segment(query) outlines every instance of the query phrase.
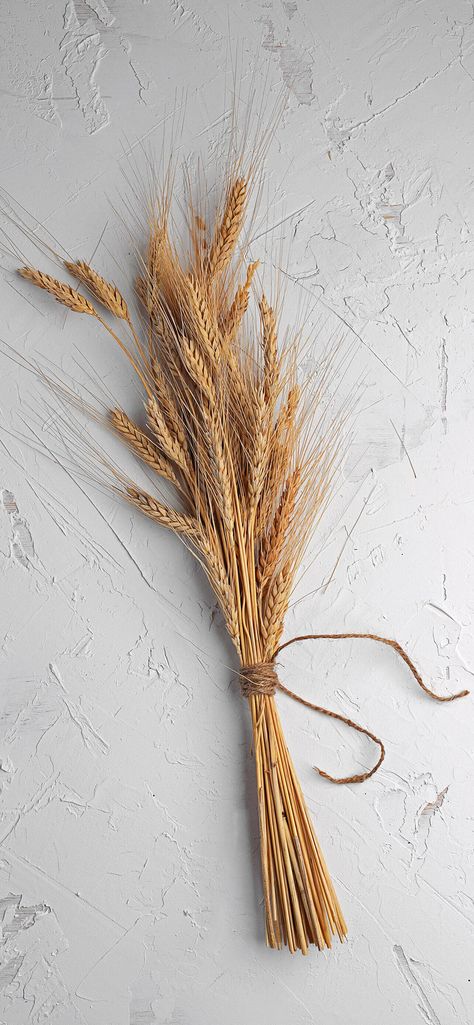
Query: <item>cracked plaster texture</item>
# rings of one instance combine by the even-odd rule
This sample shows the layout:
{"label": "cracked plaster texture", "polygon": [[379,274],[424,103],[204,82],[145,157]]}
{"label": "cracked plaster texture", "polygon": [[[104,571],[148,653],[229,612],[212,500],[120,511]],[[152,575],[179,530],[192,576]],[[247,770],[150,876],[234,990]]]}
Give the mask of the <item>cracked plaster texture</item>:
{"label": "cracked plaster texture", "polygon": [[[313,773],[314,762],[337,774],[366,768],[374,754],[369,742],[280,698],[288,742],[350,927],[348,943],[304,959],[264,948],[253,769],[247,715],[231,679],[232,658],[212,596],[182,546],[42,452],[50,399],[5,350],[0,356],[1,709],[0,722],[0,1024],[10,1025],[242,1025],[471,1025],[474,1019],[472,967],[474,914],[472,700],[445,707],[427,701],[389,651],[360,643],[305,645],[281,661],[287,685],[368,725],[386,741],[387,758],[379,774],[362,786],[334,788]],[[306,302],[308,328],[325,341],[337,339],[352,357],[347,379],[363,383],[350,447],[334,500],[324,518],[287,622],[287,635],[312,631],[372,631],[398,638],[439,692],[471,686],[474,669],[474,453],[474,288],[473,197],[474,9],[467,0],[359,0],[251,0],[235,5],[206,0],[51,0],[5,1],[2,7],[0,184],[76,257],[97,253],[99,268],[123,285],[131,259],[129,242],[117,228],[117,200],[151,151],[158,156],[172,111],[186,106],[181,150],[213,168],[229,126],[230,34],[245,79],[258,91],[289,92],[267,159],[264,217],[252,245],[273,272],[282,246],[288,316]],[[92,365],[107,393],[125,401],[130,392],[126,367],[95,330],[19,282],[4,258],[1,337],[26,359],[48,360],[89,386]],[[309,348],[306,369],[314,369],[316,356]]]}

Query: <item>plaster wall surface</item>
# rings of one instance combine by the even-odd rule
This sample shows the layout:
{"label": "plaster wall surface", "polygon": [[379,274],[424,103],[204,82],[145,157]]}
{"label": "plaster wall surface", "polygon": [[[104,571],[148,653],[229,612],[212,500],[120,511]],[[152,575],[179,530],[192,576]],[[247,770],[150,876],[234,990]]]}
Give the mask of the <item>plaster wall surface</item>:
{"label": "plaster wall surface", "polygon": [[[2,235],[0,394],[0,674],[0,1025],[360,1025],[471,1025],[473,1019],[473,699],[444,706],[428,701],[390,650],[362,642],[304,644],[282,658],[282,675],[288,686],[361,722],[385,739],[388,754],[381,771],[364,785],[334,788],[312,771],[315,763],[338,775],[371,765],[375,749],[366,739],[280,697],[287,738],[349,924],[348,943],[303,959],[264,948],[254,781],[248,717],[232,675],[233,658],[211,593],[183,546],[44,451],[54,450],[57,409],[32,374],[11,357],[11,350],[139,410],[124,362],[87,318],[76,318],[16,277],[10,241]],[[4,210],[14,199],[74,257],[94,256],[99,269],[125,289],[134,254],[120,219],[124,196],[170,140],[171,123],[194,172],[198,153],[211,175],[218,167],[230,123],[231,63],[235,54],[245,89],[274,97],[286,86],[287,101],[268,153],[262,215],[251,246],[270,278],[281,267],[288,320],[306,310],[308,372],[317,366],[319,346],[336,339],[351,362],[340,392],[359,382],[359,401],[348,455],[288,617],[285,633],[370,631],[398,638],[439,693],[471,687],[474,669],[474,189],[474,9],[467,0],[303,0],[191,1],[166,0],[4,0],[2,10],[0,185]],[[31,260],[32,247],[14,235]]]}

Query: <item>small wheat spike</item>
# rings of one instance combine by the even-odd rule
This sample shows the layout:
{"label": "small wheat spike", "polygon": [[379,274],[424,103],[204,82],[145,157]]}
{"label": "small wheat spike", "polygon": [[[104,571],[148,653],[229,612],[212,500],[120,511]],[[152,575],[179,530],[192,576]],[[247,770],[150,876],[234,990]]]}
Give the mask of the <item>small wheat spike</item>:
{"label": "small wheat spike", "polygon": [[139,490],[134,487],[127,487],[125,493],[128,500],[148,516],[167,528],[192,540],[197,540],[200,535],[199,524],[195,518],[187,515],[178,513],[170,507],[166,506],[144,491]]}
{"label": "small wheat spike", "polygon": [[231,307],[227,316],[224,321],[223,328],[228,344],[233,341],[247,310],[249,301],[250,290],[253,277],[259,265],[259,261],[255,261],[248,266],[245,283],[238,288]]}
{"label": "small wheat spike", "polygon": [[227,266],[232,256],[243,221],[247,191],[247,184],[244,178],[238,178],[230,188],[225,206],[222,220],[215,232],[210,249],[208,261],[208,275],[211,280],[221,274]]}
{"label": "small wheat spike", "polygon": [[182,339],[182,353],[185,365],[188,371],[200,390],[204,393],[210,403],[216,400],[215,392],[213,380],[205,361],[199,348],[193,340],[185,338]]}
{"label": "small wheat spike", "polygon": [[88,287],[96,299],[111,313],[119,319],[129,320],[129,311],[125,300],[115,285],[107,281],[87,263],[83,260],[78,260],[74,262],[65,261],[64,265],[71,275],[75,277]]}
{"label": "small wheat spike", "polygon": [[270,530],[263,540],[261,545],[257,570],[257,583],[262,589],[270,579],[278,563],[283,548],[286,535],[290,524],[301,479],[301,467],[297,467],[290,476],[280,498],[280,502],[274,517]]}
{"label": "small wheat spike", "polygon": [[262,325],[264,364],[264,382],[265,396],[268,401],[275,396],[279,373],[277,345],[276,316],[273,309],[269,305],[265,295],[262,295],[259,305]]}
{"label": "small wheat spike", "polygon": [[198,335],[200,343],[204,351],[215,362],[219,361],[220,351],[220,342],[218,337],[217,328],[213,318],[205,295],[202,291],[198,281],[192,274],[189,278],[189,286],[191,305],[190,318],[191,324]]}
{"label": "small wheat spike", "polygon": [[130,419],[126,413],[118,408],[113,408],[109,413],[110,422],[115,431],[122,437],[138,456],[158,474],[173,483],[177,484],[177,477],[169,461],[163,457],[157,448],[144,432]]}
{"label": "small wheat spike", "polygon": [[45,273],[30,267],[24,267],[19,270],[19,274],[26,279],[30,281],[37,287],[45,290],[51,294],[57,301],[74,312],[86,314],[93,316],[97,315],[94,307],[85,296],[78,292],[69,285]]}
{"label": "small wheat spike", "polygon": [[188,465],[186,456],[186,452],[179,440],[177,433],[167,421],[158,403],[154,397],[150,397],[147,406],[147,412],[150,428],[159,444],[166,456],[184,471],[188,470]]}

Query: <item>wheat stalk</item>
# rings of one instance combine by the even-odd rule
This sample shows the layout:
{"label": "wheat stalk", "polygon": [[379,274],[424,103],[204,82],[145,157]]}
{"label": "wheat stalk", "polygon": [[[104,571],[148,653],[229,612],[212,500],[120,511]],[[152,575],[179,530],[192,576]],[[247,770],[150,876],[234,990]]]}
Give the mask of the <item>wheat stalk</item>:
{"label": "wheat stalk", "polygon": [[229,576],[224,567],[218,551],[216,551],[205,534],[201,534],[198,542],[198,546],[205,560],[204,565],[209,578],[220,602],[229,634],[239,654],[240,652],[240,628],[238,610],[233,589]]}
{"label": "wheat stalk", "polygon": [[218,497],[219,510],[222,516],[224,530],[227,532],[227,540],[232,537],[235,519],[235,512],[233,498],[233,491],[228,462],[228,455],[221,421],[216,411],[211,409],[207,417],[207,424],[210,443],[211,462],[215,468],[215,485]]}

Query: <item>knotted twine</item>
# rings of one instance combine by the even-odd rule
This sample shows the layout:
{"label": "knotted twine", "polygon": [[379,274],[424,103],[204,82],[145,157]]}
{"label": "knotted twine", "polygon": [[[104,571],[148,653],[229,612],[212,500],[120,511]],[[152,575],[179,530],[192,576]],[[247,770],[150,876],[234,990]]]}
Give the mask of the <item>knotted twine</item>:
{"label": "knotted twine", "polygon": [[391,647],[403,660],[410,670],[417,683],[424,692],[433,699],[440,702],[449,702],[468,695],[470,691],[464,690],[448,695],[438,695],[425,684],[419,672],[408,655],[397,641],[370,633],[342,633],[338,634],[309,634],[296,636],[280,645],[275,651],[270,661],[242,666],[239,674],[242,696],[248,698],[254,695],[273,696],[278,689],[300,704],[339,721],[368,737],[379,747],[380,754],[376,764],[366,772],[345,777],[334,777],[316,766],[314,768],[324,778],[336,784],[359,783],[369,779],[380,767],[385,757],[385,747],[381,739],[369,730],[345,716],[309,701],[282,684],[275,669],[275,660],[279,653],[291,645],[305,640],[368,639]]}

